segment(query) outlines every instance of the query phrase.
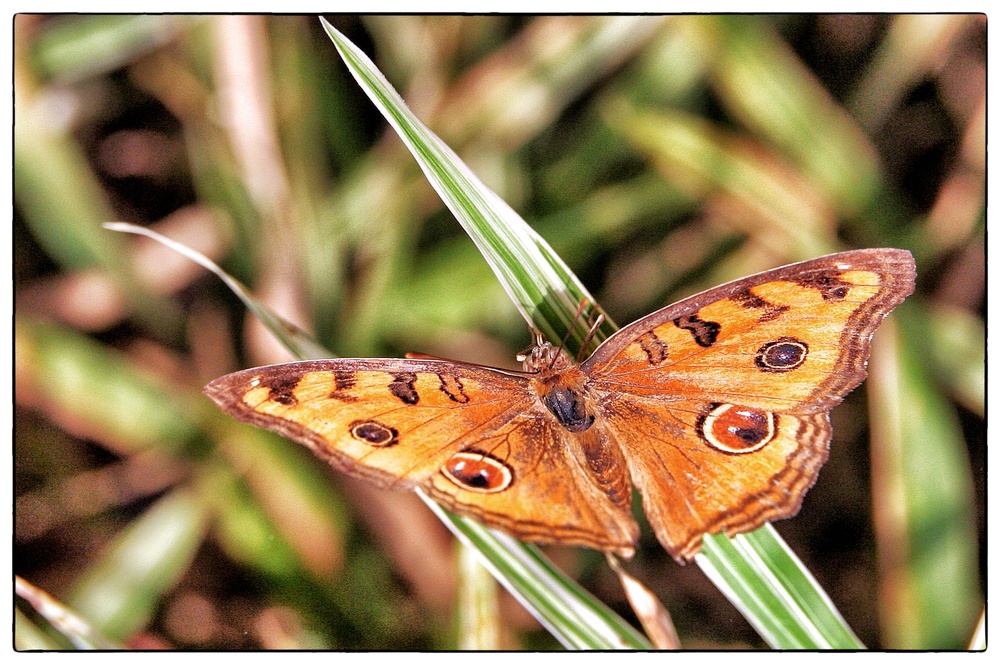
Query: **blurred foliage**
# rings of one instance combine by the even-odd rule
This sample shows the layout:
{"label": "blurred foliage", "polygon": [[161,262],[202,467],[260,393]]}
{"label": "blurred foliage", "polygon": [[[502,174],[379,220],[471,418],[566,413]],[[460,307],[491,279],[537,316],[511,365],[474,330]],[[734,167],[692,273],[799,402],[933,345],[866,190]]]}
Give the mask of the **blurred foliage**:
{"label": "blurred foliage", "polygon": [[[480,593],[457,592],[458,565],[449,535],[419,501],[330,474],[303,449],[217,414],[198,390],[228,370],[286,359],[214,277],[169,252],[100,228],[113,219],[148,225],[216,259],[270,305],[341,355],[398,355],[409,350],[504,367],[529,341],[524,324],[476,251],[347,73],[315,17],[18,15],[14,21],[15,574],[70,607],[110,642],[138,648],[456,648]],[[621,324],[694,291],[780,264],[850,247],[903,246],[918,258],[918,286],[873,354],[870,381],[834,411],[833,453],[798,517],[777,525],[869,648],[966,649],[982,610],[985,568],[985,16],[545,16],[330,16],[331,22],[368,53],[423,120],[547,239]],[[758,638],[694,566],[679,567],[648,537],[627,569],[666,604],[685,648],[761,647]],[[549,547],[549,554],[608,604],[630,617],[624,593],[598,553]],[[487,644],[540,649],[557,646],[507,597]],[[19,649],[69,646],[35,605],[18,601],[14,640]]]}

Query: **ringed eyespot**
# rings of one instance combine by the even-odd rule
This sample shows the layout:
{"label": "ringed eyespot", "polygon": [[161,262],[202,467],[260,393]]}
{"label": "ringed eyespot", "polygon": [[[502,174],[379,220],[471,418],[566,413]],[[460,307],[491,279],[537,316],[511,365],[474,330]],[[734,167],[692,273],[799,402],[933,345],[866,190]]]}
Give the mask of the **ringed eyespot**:
{"label": "ringed eyespot", "polygon": [[723,452],[737,454],[749,453],[761,449],[777,435],[774,413],[730,404],[715,405],[701,420],[698,433],[713,447]]}
{"label": "ringed eyespot", "polygon": [[351,436],[355,439],[364,443],[377,447],[386,447],[394,444],[398,442],[398,431],[394,428],[388,426],[374,420],[368,420],[366,421],[355,421],[350,424],[349,429]]}
{"label": "ringed eyespot", "polygon": [[805,361],[809,352],[809,346],[804,342],[792,337],[782,337],[762,345],[755,356],[755,363],[762,370],[768,372],[787,372],[799,368]]}
{"label": "ringed eyespot", "polygon": [[513,473],[508,465],[483,453],[470,451],[462,451],[454,454],[441,468],[442,473],[451,481],[460,487],[467,490],[480,493],[493,493],[505,490],[513,481]]}

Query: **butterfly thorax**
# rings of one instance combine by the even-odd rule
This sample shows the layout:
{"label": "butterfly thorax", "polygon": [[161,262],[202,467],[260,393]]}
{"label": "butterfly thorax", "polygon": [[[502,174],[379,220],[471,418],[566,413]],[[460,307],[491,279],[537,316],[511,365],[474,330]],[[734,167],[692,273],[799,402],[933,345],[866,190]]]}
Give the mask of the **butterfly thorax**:
{"label": "butterfly thorax", "polygon": [[563,427],[570,432],[581,432],[590,428],[595,419],[594,410],[587,395],[587,376],[564,350],[544,342],[532,348],[524,361],[525,371],[534,374],[532,385],[536,394],[541,402]]}

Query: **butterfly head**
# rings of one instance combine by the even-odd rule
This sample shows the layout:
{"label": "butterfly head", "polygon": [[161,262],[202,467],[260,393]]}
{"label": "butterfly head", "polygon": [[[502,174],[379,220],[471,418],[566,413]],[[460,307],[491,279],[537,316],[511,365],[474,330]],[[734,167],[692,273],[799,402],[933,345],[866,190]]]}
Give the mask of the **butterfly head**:
{"label": "butterfly head", "polygon": [[549,372],[556,372],[577,365],[563,348],[554,346],[550,342],[541,341],[526,352],[518,355],[518,360],[522,361],[524,371],[528,373]]}

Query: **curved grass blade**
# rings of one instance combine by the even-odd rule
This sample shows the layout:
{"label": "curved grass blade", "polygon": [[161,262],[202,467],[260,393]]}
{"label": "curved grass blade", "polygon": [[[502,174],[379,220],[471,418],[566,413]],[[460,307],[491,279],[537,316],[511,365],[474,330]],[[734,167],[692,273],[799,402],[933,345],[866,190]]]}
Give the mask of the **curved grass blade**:
{"label": "curved grass blade", "polygon": [[[414,115],[368,57],[322,18],[323,26],[358,82],[402,138],[439,194],[466,229],[526,319],[551,339],[560,339],[571,328],[582,336],[586,326],[573,326],[573,316],[580,302],[593,301],[577,278],[544,241],[515,212],[473,174],[455,154]],[[750,593],[728,596],[774,648],[862,648],[830,602],[813,602],[827,597],[793,554],[782,545],[770,549],[766,559],[732,545],[716,547],[697,560],[704,571],[725,589],[747,589]],[[519,598],[544,600],[534,581]],[[816,610],[815,617],[803,612],[797,599],[809,599],[807,606]],[[794,580],[794,593],[772,581],[776,579]],[[527,551],[513,542],[518,554],[510,553],[512,561]],[[612,331],[615,326],[607,322],[601,333]],[[770,539],[780,544],[777,534],[769,530]],[[477,540],[460,526],[466,538]],[[488,557],[491,548],[480,548]],[[515,576],[515,569],[501,571]],[[576,351],[571,338],[568,348]]]}
{"label": "curved grass blade", "polygon": [[243,285],[202,254],[176,241],[145,227],[119,222],[103,223],[103,227],[110,230],[146,236],[163,244],[202,266],[220,278],[244,304],[277,338],[298,359],[310,359],[331,358],[332,354],[295,325],[274,313],[271,309],[253,297]]}
{"label": "curved grass blade", "polygon": [[743,615],[770,646],[779,649],[865,649],[863,645],[850,629],[825,592],[769,523],[755,531],[730,538],[721,535],[705,536],[702,552],[694,559],[705,573]]}
{"label": "curved grass blade", "polygon": [[[579,303],[586,301],[594,304],[594,299],[572,272],[539,235],[505,202],[476,176],[461,159],[413,114],[399,95],[367,56],[321,17],[322,24],[354,77],[410,150],[431,184],[474,242],[525,319],[549,339],[560,339],[571,328]],[[577,344],[582,344],[586,330],[572,330]]]}
{"label": "curved grass blade", "polygon": [[464,544],[480,554],[481,562],[512,595],[565,647],[573,649],[652,649],[648,641],[626,622],[559,570],[534,546],[523,543],[507,535],[488,528],[472,520],[452,514],[418,491],[419,495]]}

